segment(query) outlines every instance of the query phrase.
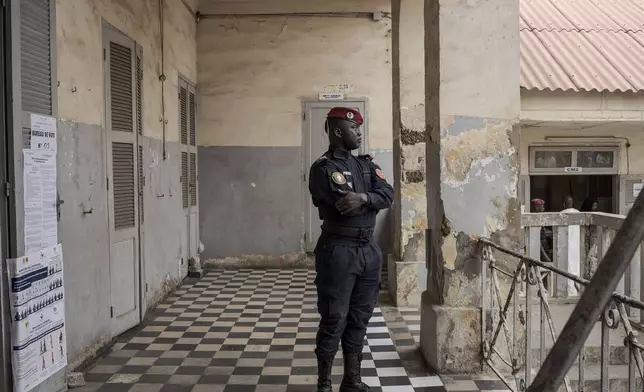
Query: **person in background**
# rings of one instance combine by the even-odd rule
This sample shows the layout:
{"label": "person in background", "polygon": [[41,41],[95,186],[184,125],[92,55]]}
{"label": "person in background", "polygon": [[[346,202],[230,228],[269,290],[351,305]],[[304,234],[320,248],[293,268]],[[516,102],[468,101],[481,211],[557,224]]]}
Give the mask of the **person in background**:
{"label": "person in background", "polygon": [[593,197],[594,196],[590,196],[586,198],[582,204],[580,211],[583,212],[594,212],[598,210],[598,203],[597,198]]}

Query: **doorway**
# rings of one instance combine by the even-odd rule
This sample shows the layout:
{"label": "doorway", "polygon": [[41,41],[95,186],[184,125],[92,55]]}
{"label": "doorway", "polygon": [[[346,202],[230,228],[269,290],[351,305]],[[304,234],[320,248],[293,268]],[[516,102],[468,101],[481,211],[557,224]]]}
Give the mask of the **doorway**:
{"label": "doorway", "polygon": [[331,108],[338,106],[348,107],[360,111],[365,119],[362,130],[363,136],[363,142],[359,150],[353,152],[354,155],[365,154],[368,149],[368,126],[366,108],[366,100],[348,100],[346,101],[305,101],[303,104],[303,136],[305,153],[303,183],[305,197],[306,201],[305,216],[305,251],[309,253],[313,252],[318,238],[321,233],[321,220],[319,219],[318,210],[312,203],[308,188],[308,182],[309,170],[311,166],[324,152],[328,150],[328,144],[329,140],[325,130],[325,126],[326,116]]}
{"label": "doorway", "polygon": [[558,212],[564,209],[563,205],[563,201],[566,196],[572,196],[575,208],[581,210],[584,202],[586,198],[591,197],[597,199],[598,209],[599,212],[611,213],[617,213],[617,176],[613,175],[535,175],[530,177],[530,199],[539,198],[544,200],[546,212]]}

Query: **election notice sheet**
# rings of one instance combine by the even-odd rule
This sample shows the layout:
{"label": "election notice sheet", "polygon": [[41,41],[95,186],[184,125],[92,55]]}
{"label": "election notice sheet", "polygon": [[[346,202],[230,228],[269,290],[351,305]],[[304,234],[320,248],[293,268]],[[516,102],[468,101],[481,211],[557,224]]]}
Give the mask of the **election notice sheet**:
{"label": "election notice sheet", "polygon": [[29,254],[20,258],[7,260],[8,265],[12,324],[13,372],[15,392],[27,392],[63,368],[67,365],[66,352],[63,259],[61,243]]}
{"label": "election notice sheet", "polygon": [[57,212],[56,199],[57,195],[56,172],[56,151],[23,149],[24,165],[24,208],[25,214],[24,219],[25,253],[28,254],[57,244]]}

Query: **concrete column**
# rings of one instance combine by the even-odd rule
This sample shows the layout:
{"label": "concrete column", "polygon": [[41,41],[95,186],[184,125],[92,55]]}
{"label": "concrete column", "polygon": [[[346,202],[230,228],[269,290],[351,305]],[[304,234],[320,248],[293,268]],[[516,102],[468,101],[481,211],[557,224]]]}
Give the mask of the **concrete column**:
{"label": "concrete column", "polygon": [[394,229],[394,251],[388,258],[388,286],[390,295],[398,306],[419,306],[421,295],[426,283],[425,243],[425,234],[427,227],[425,165],[425,89],[424,38],[424,0],[392,0],[392,53],[393,87],[394,171],[396,198],[394,209],[395,222]]}
{"label": "concrete column", "polygon": [[427,214],[428,220],[427,243],[427,289],[422,295],[421,351],[428,363],[444,374],[481,371],[481,294],[482,290],[480,250],[476,238],[486,236],[508,247],[518,247],[520,204],[517,199],[517,189],[519,166],[517,149],[519,132],[518,121],[520,106],[519,69],[519,8],[517,0],[425,0],[425,42],[427,145]]}

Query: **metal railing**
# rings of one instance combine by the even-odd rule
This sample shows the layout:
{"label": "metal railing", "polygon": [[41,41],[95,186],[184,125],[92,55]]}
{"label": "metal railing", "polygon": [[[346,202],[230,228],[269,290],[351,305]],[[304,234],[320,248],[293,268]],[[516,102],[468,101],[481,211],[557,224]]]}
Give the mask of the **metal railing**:
{"label": "metal railing", "polygon": [[[513,391],[600,390],[643,390],[644,364],[642,357],[644,346],[637,340],[640,319],[644,321],[644,303],[642,299],[641,245],[644,234],[644,201],[639,198],[628,217],[599,213],[547,214],[522,214],[526,254],[519,253],[486,239],[479,239],[482,246],[482,279],[484,283],[482,301],[483,359],[491,370]],[[551,257],[543,250],[544,228],[552,230],[553,243]],[[615,362],[626,369],[627,376],[620,379],[611,378],[610,371],[616,370]],[[594,329],[598,332],[599,347],[585,347],[586,341]],[[594,371],[595,361],[599,368],[599,379],[592,383],[585,373]],[[611,332],[620,334],[622,352],[611,343]],[[578,364],[572,382],[567,375],[576,358]],[[557,325],[567,324],[558,336]]]}

